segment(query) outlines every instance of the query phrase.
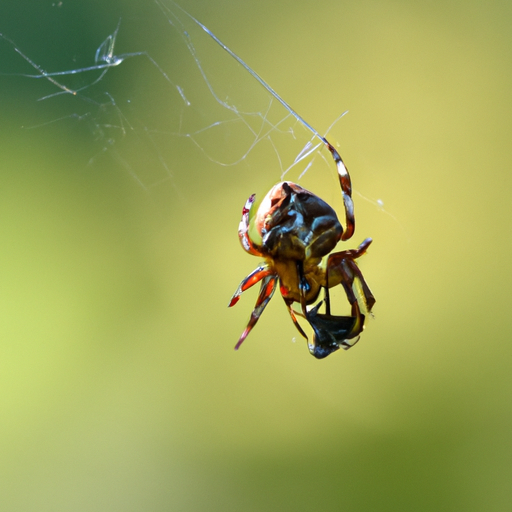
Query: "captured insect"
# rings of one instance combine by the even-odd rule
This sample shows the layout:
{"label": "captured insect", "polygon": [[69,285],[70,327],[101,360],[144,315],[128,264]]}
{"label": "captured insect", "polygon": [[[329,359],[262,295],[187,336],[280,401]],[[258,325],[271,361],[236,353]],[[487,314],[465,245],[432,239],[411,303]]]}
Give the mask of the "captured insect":
{"label": "captured insect", "polygon": [[[277,94],[265,81],[206,27],[187,13],[187,15],[240,64],[277,100],[329,150],[336,164],[345,210],[345,230],[341,224],[333,208],[313,193],[290,181],[282,181],[271,189],[254,213],[255,194],[251,195],[244,206],[238,234],[242,246],[248,253],[261,258],[265,261],[242,281],[230,301],[229,307],[235,305],[243,292],[260,282],[260,292],[248,324],[234,348],[238,349],[255,325],[272,297],[278,284],[292,320],[300,334],[307,340],[310,353],[318,359],[324,358],[341,347],[347,349],[355,344],[364,328],[365,314],[371,313],[375,299],[356,262],[367,250],[373,240],[366,238],[357,249],[332,252],[340,241],[348,241],[355,231],[355,222],[350,175],[339,154],[329,141],[310,125]],[[329,289],[342,284],[351,308],[351,316],[332,315]],[[312,326],[314,337],[311,343],[296,317],[302,316]],[[293,308],[294,302],[299,304],[300,312]],[[324,297],[314,306],[323,290]],[[320,313],[321,305],[325,305],[325,313]]]}

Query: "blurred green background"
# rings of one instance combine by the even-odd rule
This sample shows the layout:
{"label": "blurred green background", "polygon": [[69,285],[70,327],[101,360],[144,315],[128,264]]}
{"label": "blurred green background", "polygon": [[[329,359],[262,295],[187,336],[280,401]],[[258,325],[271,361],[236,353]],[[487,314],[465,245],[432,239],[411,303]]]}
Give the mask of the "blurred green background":
{"label": "blurred green background", "polygon": [[[509,511],[512,498],[511,392],[512,328],[507,299],[510,293],[512,7],[508,1],[402,2],[398,1],[248,2],[198,0],[182,3],[252,66],[313,125],[323,132],[346,109],[351,110],[330,133],[352,173],[358,230],[349,247],[371,235],[375,242],[360,265],[377,299],[374,315],[356,348],[316,361],[299,338],[277,295],[239,352],[232,351],[253,307],[257,292],[248,292],[233,311],[225,307],[239,282],[258,262],[241,251],[236,235],[241,208],[249,193],[262,194],[281,177],[274,151],[263,148],[233,167],[213,163],[196,144],[171,134],[184,108],[175,90],[145,56],[130,57],[78,96],[62,95],[37,101],[59,90],[43,80],[11,75],[0,77],[2,108],[0,170],[0,497],[4,511],[280,511]],[[197,72],[188,52],[174,46],[167,17],[153,2],[1,2],[0,31],[47,72],[93,65],[94,52],[122,18],[115,53],[146,52],[193,96]],[[244,109],[262,91],[220,56],[222,51],[207,41],[200,57],[211,75]],[[223,122],[212,144],[227,163],[248,145]],[[308,183],[339,209],[342,202],[333,177],[312,169]],[[35,72],[10,45],[1,41],[0,66],[3,73]],[[197,90],[204,103],[191,118],[191,127],[200,128],[223,114],[211,96]],[[58,78],[76,89],[95,80],[82,73]],[[277,150],[286,155],[286,139]]]}

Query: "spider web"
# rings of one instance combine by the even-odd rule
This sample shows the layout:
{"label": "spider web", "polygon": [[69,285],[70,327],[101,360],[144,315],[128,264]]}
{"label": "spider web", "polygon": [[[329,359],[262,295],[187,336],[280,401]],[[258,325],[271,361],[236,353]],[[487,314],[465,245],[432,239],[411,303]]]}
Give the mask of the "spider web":
{"label": "spider web", "polygon": [[[1,33],[3,52],[11,53],[7,62],[14,63],[14,71],[3,69],[2,76],[28,79],[37,84],[34,93],[42,109],[24,123],[25,129],[40,130],[61,126],[78,128],[88,153],[85,165],[114,162],[146,190],[166,182],[173,183],[181,175],[200,171],[181,168],[182,156],[194,154],[197,169],[230,170],[248,175],[264,167],[275,182],[284,179],[299,181],[315,166],[324,166],[332,177],[336,175],[330,154],[309,127],[256,80],[251,72],[229,55],[209,33],[178,5],[168,0],[155,0],[145,6],[146,16],[110,17],[111,29],[97,45],[81,49],[79,65],[73,66],[78,59],[73,57],[67,65],[60,58],[58,68],[14,41],[15,35]],[[63,3],[53,4],[54,10],[63,9]]]}

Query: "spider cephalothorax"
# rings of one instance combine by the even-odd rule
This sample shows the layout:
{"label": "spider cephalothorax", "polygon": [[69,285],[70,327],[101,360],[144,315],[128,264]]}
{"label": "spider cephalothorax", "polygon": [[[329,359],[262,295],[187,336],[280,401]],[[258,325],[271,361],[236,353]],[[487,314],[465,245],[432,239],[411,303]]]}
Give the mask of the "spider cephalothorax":
{"label": "spider cephalothorax", "polygon": [[[346,208],[349,236],[345,234],[334,210],[324,201],[316,195],[294,183],[285,181],[274,186],[263,199],[253,219],[250,214],[256,195],[249,197],[244,207],[239,228],[239,237],[245,251],[265,259],[263,263],[241,282],[229,305],[235,305],[242,292],[261,281],[260,292],[252,315],[235,348],[239,347],[257,322],[279,283],[281,293],[294,323],[303,337],[307,338],[295,315],[303,316],[312,326],[314,333],[313,342],[308,342],[310,352],[317,358],[323,358],[341,347],[347,349],[354,345],[363,329],[365,317],[360,308],[358,298],[363,304],[366,311],[370,313],[375,301],[355,261],[365,252],[372,240],[368,238],[357,249],[332,253],[339,241],[349,237],[354,229],[352,208]],[[331,314],[328,289],[339,284],[343,286],[352,308],[350,316],[336,316]],[[307,308],[317,301],[323,288],[326,297],[315,306]],[[295,301],[300,305],[301,312],[295,311],[292,306]],[[354,291],[355,280],[361,293],[358,297]],[[319,313],[320,306],[325,303],[326,313]]]}

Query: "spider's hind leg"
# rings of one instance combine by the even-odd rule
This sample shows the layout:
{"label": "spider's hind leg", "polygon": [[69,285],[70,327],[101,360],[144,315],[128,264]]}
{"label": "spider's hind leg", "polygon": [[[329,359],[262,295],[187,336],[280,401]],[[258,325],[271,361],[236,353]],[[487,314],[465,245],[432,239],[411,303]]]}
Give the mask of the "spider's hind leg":
{"label": "spider's hind leg", "polygon": [[372,242],[372,238],[366,238],[357,249],[342,251],[330,255],[327,262],[326,275],[326,281],[328,281],[328,286],[331,287],[341,283],[344,288],[348,300],[352,306],[352,312],[353,316],[357,316],[359,311],[358,300],[353,287],[356,280],[360,286],[362,294],[359,298],[363,302],[365,311],[370,314],[376,300],[355,260],[364,254]]}

